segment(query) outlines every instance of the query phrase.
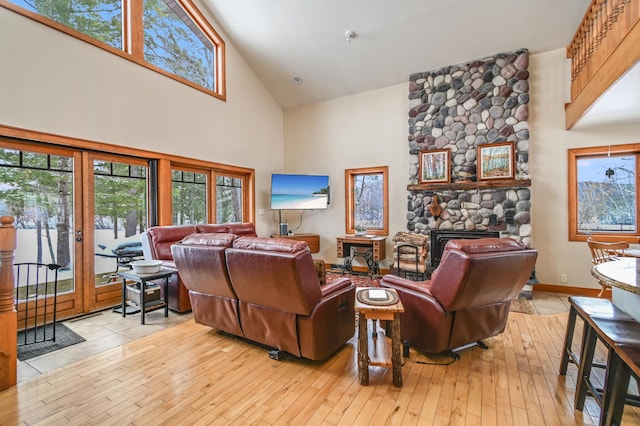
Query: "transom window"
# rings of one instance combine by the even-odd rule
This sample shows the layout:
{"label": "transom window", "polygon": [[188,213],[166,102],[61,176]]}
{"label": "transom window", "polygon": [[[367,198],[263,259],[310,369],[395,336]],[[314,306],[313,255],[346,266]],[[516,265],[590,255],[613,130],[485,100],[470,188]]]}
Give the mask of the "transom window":
{"label": "transom window", "polygon": [[637,179],[640,151],[640,145],[617,145],[616,146],[587,148],[569,150],[570,240],[584,240],[593,234],[604,239],[626,240],[634,243],[640,234],[638,224],[638,192]]}
{"label": "transom window", "polygon": [[175,74],[212,91],[215,91],[215,46],[189,17],[175,0],[144,0],[144,59],[150,63]]}
{"label": "transom window", "polygon": [[0,0],[0,5],[97,46],[219,98],[225,99],[224,76],[224,42],[189,0]]}

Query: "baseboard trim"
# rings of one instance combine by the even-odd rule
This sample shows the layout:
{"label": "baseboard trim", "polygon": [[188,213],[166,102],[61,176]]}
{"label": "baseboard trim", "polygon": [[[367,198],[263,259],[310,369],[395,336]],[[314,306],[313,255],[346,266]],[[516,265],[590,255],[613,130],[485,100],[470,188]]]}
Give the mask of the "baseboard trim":
{"label": "baseboard trim", "polygon": [[[545,284],[534,284],[533,287],[533,292],[540,291],[557,293],[561,293],[580,296],[597,297],[600,292],[599,289],[584,288]],[[611,294],[610,290],[607,290],[604,295],[604,299],[605,298],[611,299]]]}

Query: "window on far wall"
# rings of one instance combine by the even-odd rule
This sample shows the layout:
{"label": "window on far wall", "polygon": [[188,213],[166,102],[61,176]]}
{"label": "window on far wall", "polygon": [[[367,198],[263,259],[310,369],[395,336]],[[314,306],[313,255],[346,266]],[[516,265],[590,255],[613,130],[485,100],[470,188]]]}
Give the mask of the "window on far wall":
{"label": "window on far wall", "polygon": [[218,175],[216,177],[216,223],[230,223],[243,221],[243,207],[242,200],[243,180],[241,177]]}
{"label": "window on far wall", "polygon": [[224,42],[206,21],[190,0],[22,0],[7,0],[11,3],[0,2],[3,6],[58,30],[116,54],[197,89],[221,98],[225,99],[224,76]]}
{"label": "window on far wall", "polygon": [[172,213],[174,225],[207,223],[207,174],[184,170],[178,170],[174,169],[172,172]]}
{"label": "window on far wall", "polygon": [[388,235],[388,183],[387,178],[388,166],[350,169],[345,170],[346,218],[346,234],[354,234],[357,228],[364,227],[368,235]]}
{"label": "window on far wall", "polygon": [[638,227],[638,193],[637,178],[640,153],[640,145],[633,144],[573,149],[569,150],[569,214],[570,240],[580,241],[585,240],[590,236],[605,240],[637,242],[640,233]]}

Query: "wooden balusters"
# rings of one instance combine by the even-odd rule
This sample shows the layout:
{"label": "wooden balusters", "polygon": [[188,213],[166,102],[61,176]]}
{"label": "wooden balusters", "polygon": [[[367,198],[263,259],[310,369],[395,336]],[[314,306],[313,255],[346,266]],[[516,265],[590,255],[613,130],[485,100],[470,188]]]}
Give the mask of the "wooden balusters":
{"label": "wooden balusters", "polygon": [[620,77],[640,59],[640,53],[636,47],[640,38],[640,25],[636,25],[640,20],[640,0],[593,0],[567,49],[567,55],[571,60],[571,101],[565,108],[566,129],[570,129],[594,102],[598,98]]}
{"label": "wooden balusters", "polygon": [[10,216],[1,216],[0,221],[0,391],[15,385],[17,381],[17,315],[14,304],[14,281],[13,266],[14,252],[16,248],[16,230],[13,224],[14,218]]}

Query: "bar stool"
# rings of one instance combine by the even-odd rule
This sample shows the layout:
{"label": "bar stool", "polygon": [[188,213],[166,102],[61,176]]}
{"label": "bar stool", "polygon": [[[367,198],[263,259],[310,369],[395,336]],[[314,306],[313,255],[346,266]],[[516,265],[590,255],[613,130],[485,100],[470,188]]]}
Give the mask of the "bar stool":
{"label": "bar stool", "polygon": [[627,398],[627,393],[630,377],[633,376],[637,382],[640,376],[640,347],[636,346],[622,345],[617,345],[610,353],[608,365],[609,365],[609,372],[606,378],[601,419],[601,424],[608,425],[620,425],[625,403]]}
{"label": "bar stool", "polygon": [[[632,319],[631,321],[624,319],[591,317],[587,319],[588,326],[586,332],[580,357],[581,361],[578,373],[578,381],[576,385],[575,401],[574,406],[577,410],[582,411],[587,394],[592,395],[601,408],[601,419],[609,408],[610,398],[605,397],[603,392],[599,391],[596,386],[591,380],[591,368],[596,344],[598,339],[608,348],[608,358],[605,375],[605,390],[607,381],[611,380],[611,368],[617,366],[611,362],[616,362],[615,347],[622,345],[640,348],[640,323]],[[622,404],[627,403],[638,405],[638,401],[633,398],[627,400],[627,388],[625,388]]]}
{"label": "bar stool", "polygon": [[[582,342],[580,351],[583,351],[587,331],[593,318],[614,319],[621,321],[635,321],[632,317],[614,306],[611,300],[588,297],[572,296],[568,298],[570,307],[564,344],[559,371],[559,375],[566,375],[568,364],[573,362],[580,370],[581,364],[579,355],[573,352],[572,345],[576,321],[578,316],[583,320],[583,324]],[[606,366],[600,365],[595,366],[604,368]]]}

